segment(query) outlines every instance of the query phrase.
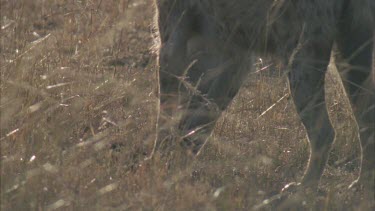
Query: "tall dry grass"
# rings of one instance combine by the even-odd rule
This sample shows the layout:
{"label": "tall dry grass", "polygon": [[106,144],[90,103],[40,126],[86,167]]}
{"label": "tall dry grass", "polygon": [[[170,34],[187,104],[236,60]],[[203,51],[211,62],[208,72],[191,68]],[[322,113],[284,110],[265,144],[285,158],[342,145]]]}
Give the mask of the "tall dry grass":
{"label": "tall dry grass", "polygon": [[[150,0],[46,0],[23,1],[1,0],[1,41],[0,50],[1,80],[0,123],[1,169],[1,210],[208,210],[249,210],[276,193],[287,183],[300,180],[308,159],[308,144],[304,130],[287,95],[288,91],[285,77],[276,77],[266,71],[251,75],[239,94],[217,124],[214,134],[198,158],[187,162],[178,149],[167,158],[161,156],[157,153],[152,160],[144,161],[150,152],[155,134],[156,102],[155,92],[156,74],[155,56],[149,51],[152,44],[151,30],[153,12]],[[367,203],[360,194],[349,192],[346,188],[358,173],[359,149],[356,127],[336,73],[332,71],[327,75],[328,107],[337,131],[337,138],[322,180],[320,195],[307,204],[305,208],[332,210],[359,209]]]}

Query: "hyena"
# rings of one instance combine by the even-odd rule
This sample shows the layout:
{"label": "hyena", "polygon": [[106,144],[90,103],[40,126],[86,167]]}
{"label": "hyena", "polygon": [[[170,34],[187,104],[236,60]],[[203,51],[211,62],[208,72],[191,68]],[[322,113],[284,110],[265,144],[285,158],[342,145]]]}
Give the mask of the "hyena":
{"label": "hyena", "polygon": [[330,149],[335,137],[335,132],[330,121],[326,107],[324,85],[325,78],[332,51],[359,128],[362,157],[361,171],[358,179],[351,185],[358,184],[373,188],[375,160],[374,148],[375,118],[375,81],[373,67],[374,31],[375,23],[374,18],[375,0],[155,0],[158,50],[160,110],[158,124],[159,137],[155,143],[156,148],[173,140],[187,146],[194,153],[199,153],[213,129],[217,120],[237,93],[247,75],[254,67],[255,58],[261,55],[277,58],[288,67],[288,74],[290,93],[299,116],[306,129],[310,145],[310,157],[307,169],[301,182],[302,187],[316,188],[318,184],[328,158]]}

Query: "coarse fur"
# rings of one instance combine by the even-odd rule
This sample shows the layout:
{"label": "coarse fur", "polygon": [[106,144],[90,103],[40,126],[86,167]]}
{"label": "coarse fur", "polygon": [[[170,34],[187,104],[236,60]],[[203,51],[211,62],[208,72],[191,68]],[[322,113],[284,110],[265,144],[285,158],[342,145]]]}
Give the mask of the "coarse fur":
{"label": "coarse fur", "polygon": [[316,188],[322,175],[335,134],[329,118],[325,103],[324,80],[332,50],[336,59],[336,65],[339,70],[359,128],[362,153],[362,166],[360,176],[352,185],[360,184],[372,191],[374,190],[375,146],[375,85],[373,65],[375,1],[371,0],[200,0],[155,0],[156,12],[156,35],[159,70],[159,86],[160,110],[158,124],[158,138],[155,142],[155,149],[172,141],[181,143],[197,154],[210,135],[220,114],[226,108],[238,91],[244,79],[254,68],[254,64],[256,56],[271,56],[278,59],[288,67],[288,75],[291,95],[293,99],[298,113],[307,131],[311,149],[311,153],[308,166],[301,183],[303,187]]}

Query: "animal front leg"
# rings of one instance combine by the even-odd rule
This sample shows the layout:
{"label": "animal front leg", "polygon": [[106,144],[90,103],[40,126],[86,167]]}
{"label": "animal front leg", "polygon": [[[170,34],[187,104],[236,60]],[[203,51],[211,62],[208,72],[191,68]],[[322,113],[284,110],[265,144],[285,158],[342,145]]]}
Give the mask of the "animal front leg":
{"label": "animal front leg", "polygon": [[335,134],[334,130],[329,119],[325,101],[324,80],[330,57],[330,51],[331,47],[330,43],[322,42],[312,42],[306,44],[296,55],[291,65],[291,69],[289,73],[289,79],[290,91],[297,111],[300,118],[306,129],[310,145],[310,159],[305,173],[301,183],[302,187],[309,187],[313,189],[316,189],[318,185],[329,155],[330,148],[334,140]]}
{"label": "animal front leg", "polygon": [[[238,91],[247,71],[243,62],[248,58],[247,49],[237,45],[229,38],[223,38],[219,25],[199,7],[179,1],[175,5],[171,5],[170,15],[164,17],[160,11],[159,24],[161,44],[159,51],[159,87],[160,109],[158,124],[158,138],[155,143],[154,150],[158,145],[168,147],[179,143],[188,148],[196,154],[210,135],[221,113],[231,101]],[[164,8],[160,3],[160,10]]]}
{"label": "animal front leg", "polygon": [[[246,77],[248,71],[245,53],[238,48],[235,56],[226,56],[227,54],[216,55],[214,60],[218,59],[215,66],[211,68],[207,68],[207,62],[213,60],[206,56],[200,57],[188,77],[192,79],[196,78],[195,83],[196,91],[193,91],[193,94],[187,104],[186,110],[180,121],[179,128],[183,135],[183,143],[190,146],[195,154],[198,154],[200,149],[206,143],[207,139],[211,134],[219,117],[235,96],[240,88],[242,83]],[[194,76],[198,72],[202,73],[200,77]]]}

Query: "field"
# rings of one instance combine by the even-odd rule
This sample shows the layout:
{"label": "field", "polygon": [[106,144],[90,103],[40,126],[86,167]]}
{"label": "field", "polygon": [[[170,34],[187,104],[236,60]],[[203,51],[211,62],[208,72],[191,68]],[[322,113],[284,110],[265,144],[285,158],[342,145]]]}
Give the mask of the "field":
{"label": "field", "polygon": [[[26,1],[0,0],[1,9],[0,53],[1,81],[0,86],[1,210],[249,210],[257,208],[276,209],[270,205],[262,206],[262,202],[276,194],[288,183],[300,180],[308,161],[309,151],[305,130],[298,118],[288,92],[285,74],[280,68],[267,69],[250,75],[239,94],[217,124],[213,136],[197,158],[188,161],[178,149],[165,157],[159,151],[150,160],[145,160],[151,153],[156,131],[156,55],[150,50],[153,44],[152,31],[153,11],[152,0],[40,0]],[[328,108],[337,133],[335,142],[317,196],[305,202],[305,209],[342,210],[365,210],[369,205],[368,196],[348,189],[349,184],[357,177],[359,169],[359,151],[358,132],[334,65],[330,65],[330,70],[327,76]],[[268,66],[271,62],[265,62],[261,67]]]}

